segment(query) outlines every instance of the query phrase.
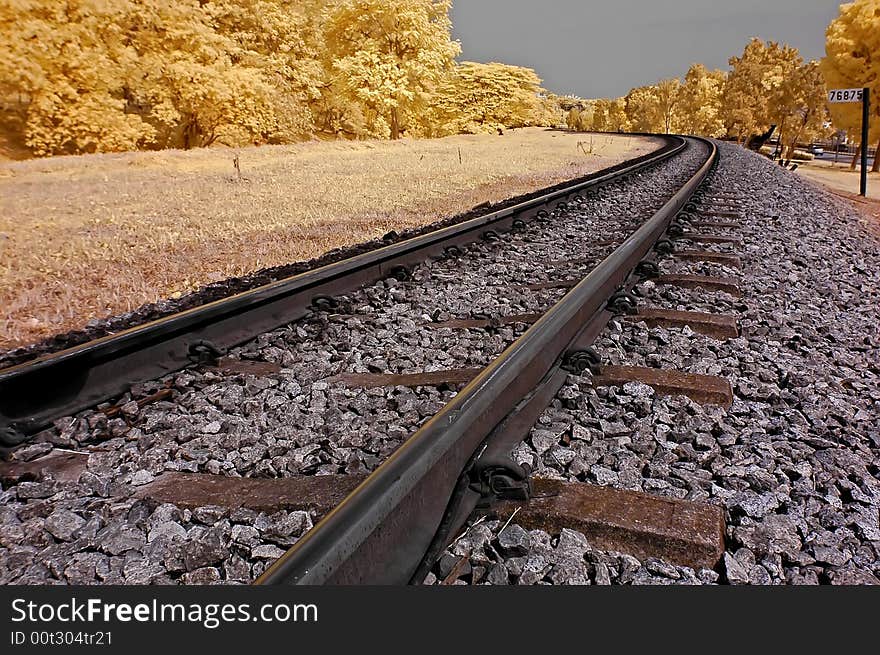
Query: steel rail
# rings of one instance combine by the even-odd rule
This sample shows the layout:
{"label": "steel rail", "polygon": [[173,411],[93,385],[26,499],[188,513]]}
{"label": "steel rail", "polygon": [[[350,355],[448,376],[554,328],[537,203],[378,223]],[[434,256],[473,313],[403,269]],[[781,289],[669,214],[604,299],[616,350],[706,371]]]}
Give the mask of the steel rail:
{"label": "steel rail", "polygon": [[486,439],[551,373],[569,349],[591,343],[610,316],[606,300],[629,280],[635,267],[642,261],[717,163],[718,152],[713,142],[695,138],[709,147],[709,156],[694,176],[656,213],[499,356],[434,417],[423,426],[332,511],[259,577],[255,584],[404,584],[418,580],[412,579],[435,540],[465,470],[488,445]]}
{"label": "steel rail", "polygon": [[392,274],[398,267],[411,265],[442,254],[446,248],[475,241],[488,232],[509,229],[515,220],[532,218],[542,210],[552,209],[572,196],[619,179],[659,163],[679,153],[686,145],[681,137],[666,137],[666,145],[658,150],[591,175],[587,179],[506,208],[479,216],[461,223],[356,256],[132,328],[99,339],[0,370],[0,448],[16,447],[58,418],[72,414],[124,393],[132,384],[156,379],[192,364],[192,347],[207,343],[221,351],[244,343],[260,334],[277,328],[306,315],[316,297],[338,295]]}

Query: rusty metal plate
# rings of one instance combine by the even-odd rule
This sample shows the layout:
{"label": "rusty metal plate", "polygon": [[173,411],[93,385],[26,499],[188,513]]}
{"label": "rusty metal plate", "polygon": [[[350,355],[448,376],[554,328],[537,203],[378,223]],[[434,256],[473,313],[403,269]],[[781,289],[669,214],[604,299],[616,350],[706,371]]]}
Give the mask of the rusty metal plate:
{"label": "rusty metal plate", "polygon": [[518,324],[532,324],[538,320],[543,315],[535,313],[523,314],[497,317],[489,319],[456,319],[443,322],[429,323],[424,324],[426,328],[433,329],[447,328],[454,329],[467,329],[497,327]]}
{"label": "rusty metal plate", "polygon": [[[144,407],[149,404],[172,398],[174,389],[168,388],[164,388],[156,392],[145,397],[136,400],[139,409]],[[122,408],[126,403],[110,406],[101,410],[108,418],[113,418],[117,416],[121,413]]]}
{"label": "rusty metal plate", "polygon": [[636,322],[644,321],[649,327],[656,327],[675,328],[688,326],[695,332],[718,339],[735,338],[739,336],[739,330],[735,317],[729,315],[684,311],[670,310],[658,308],[640,308],[637,314],[625,317],[627,321]]}
{"label": "rusty metal plate", "polygon": [[577,285],[581,281],[574,279],[552,281],[523,285],[516,285],[511,288],[524,291],[536,291],[550,289],[570,289]]}
{"label": "rusty metal plate", "polygon": [[288,511],[313,511],[322,516],[334,508],[365,479],[365,475],[344,475],[300,476],[273,479],[257,478],[243,478],[206,474],[169,472],[161,475],[151,482],[138,488],[134,497],[191,509],[206,506],[219,506],[233,509],[241,507],[265,512]]}
{"label": "rusty metal plate", "polygon": [[605,550],[626,553],[641,559],[656,557],[678,565],[699,568],[713,568],[723,555],[725,526],[723,512],[719,506],[654,496],[645,493],[546,479],[534,479],[533,496],[528,502],[506,501],[492,509],[500,517],[507,517],[519,508],[514,520],[526,529],[540,529],[556,535],[564,528],[583,532],[591,544]]}
{"label": "rusty metal plate", "polygon": [[249,360],[242,360],[230,357],[222,357],[218,362],[216,368],[219,372],[230,375],[242,374],[258,377],[264,377],[278,373],[282,370],[282,366],[272,362]]}
{"label": "rusty metal plate", "polygon": [[14,485],[20,482],[37,480],[47,473],[58,481],[67,482],[77,481],[82,473],[86,468],[88,461],[88,453],[84,453],[57,449],[48,455],[26,462],[12,462],[0,461],[0,481],[6,485]]}
{"label": "rusty metal plate", "polygon": [[327,382],[340,383],[346,386],[356,388],[370,388],[402,386],[407,387],[454,385],[467,384],[483,370],[479,368],[466,368],[408,374],[343,373],[326,379]]}
{"label": "rusty metal plate", "polygon": [[683,274],[670,274],[666,275],[662,275],[652,279],[651,281],[658,285],[668,285],[677,286],[685,288],[701,288],[707,291],[722,291],[736,297],[742,297],[742,292],[739,286],[739,281],[733,278]]}
{"label": "rusty metal plate", "polygon": [[623,366],[602,366],[600,374],[593,378],[593,386],[621,386],[628,382],[640,382],[652,387],[658,394],[670,396],[679,395],[686,396],[699,403],[720,405],[728,409],[733,404],[733,392],[730,383],[726,378],[678,371],[645,367]]}
{"label": "rusty metal plate", "polygon": [[723,244],[742,245],[742,241],[739,237],[734,237],[701,233],[685,233],[679,238],[699,243],[708,243]]}
{"label": "rusty metal plate", "polygon": [[704,216],[712,216],[724,218],[734,218],[741,219],[742,217],[739,213],[726,211],[704,210],[706,211],[701,210],[700,213]]}
{"label": "rusty metal plate", "polygon": [[734,268],[741,268],[741,261],[739,257],[735,255],[702,250],[682,250],[674,252],[674,257],[678,259],[690,261],[703,261],[721,264]]}
{"label": "rusty metal plate", "polygon": [[734,229],[738,229],[742,226],[738,222],[720,221],[695,221],[690,224],[693,228],[702,229],[712,229],[717,228]]}

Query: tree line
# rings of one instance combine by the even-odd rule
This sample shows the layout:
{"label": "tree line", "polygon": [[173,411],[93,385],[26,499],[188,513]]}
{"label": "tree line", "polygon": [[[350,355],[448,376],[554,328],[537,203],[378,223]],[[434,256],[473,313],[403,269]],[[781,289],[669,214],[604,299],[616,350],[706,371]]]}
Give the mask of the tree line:
{"label": "tree line", "polygon": [[534,70],[498,63],[455,62],[461,46],[451,38],[450,0],[92,0],[8,0],[0,5],[0,112],[5,126],[36,155],[199,147],[219,142],[233,145],[295,142],[310,138],[386,138],[438,136],[462,132],[494,132],[505,127],[555,124],[560,120],[556,98],[543,90]]}
{"label": "tree line", "polygon": [[837,128],[857,133],[861,116],[857,105],[826,105],[826,88],[871,86],[874,99],[870,139],[880,139],[880,0],[860,0],[844,5],[826,33],[826,58],[807,62],[789,45],[752,39],[725,72],[694,63],[684,76],[634,88],[625,97],[589,100],[547,93],[534,70],[500,63],[457,62],[461,49],[451,35],[450,0],[68,0],[6,0],[0,4],[0,117],[5,131],[39,155],[250,144],[289,143],[311,138],[365,138],[436,137],[459,133],[494,133],[510,127],[567,125],[576,130],[686,133],[746,140],[775,123],[786,152],[826,132],[830,119]]}
{"label": "tree line", "polygon": [[[753,38],[740,56],[730,57],[728,70],[710,70],[700,63],[692,65],[682,80],[678,78],[665,79],[655,84],[637,87],[621,98],[588,100],[570,97],[563,99],[568,128],[584,131],[622,131],[664,133],[682,133],[736,139],[744,144],[753,135],[765,132],[772,125],[776,124],[784,157],[790,157],[797,145],[828,134],[830,124],[856,137],[860,132],[861,106],[857,104],[827,104],[827,89],[870,87],[873,98],[869,140],[880,140],[880,0],[860,0],[840,6],[840,13],[826,31],[826,56],[820,61],[804,61],[797,49],[787,45]],[[880,170],[880,158],[875,158],[874,171]]]}
{"label": "tree line", "polygon": [[771,124],[777,125],[781,141],[787,150],[793,150],[797,143],[814,137],[823,130],[826,114],[825,85],[817,62],[804,62],[796,50],[788,46],[753,39],[746,47],[741,57],[730,58],[731,71],[710,70],[700,63],[692,65],[682,80],[673,78],[632,89],[625,97],[611,100],[584,101],[571,108],[567,117],[568,126],[578,130],[617,129],[624,131],[660,133],[680,133],[733,138],[745,143],[750,136],[763,131]]}

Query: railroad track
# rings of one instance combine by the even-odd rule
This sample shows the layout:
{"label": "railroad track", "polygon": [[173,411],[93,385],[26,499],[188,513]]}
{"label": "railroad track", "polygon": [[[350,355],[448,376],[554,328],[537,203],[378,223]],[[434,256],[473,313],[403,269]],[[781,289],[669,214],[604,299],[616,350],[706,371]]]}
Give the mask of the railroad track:
{"label": "railroad track", "polygon": [[292,277],[57,352],[52,352],[22,363],[0,369],[0,446],[13,447],[54,421],[122,393],[135,383],[148,381],[201,361],[209,361],[229,348],[304,316],[312,309],[332,309],[334,296],[354,289],[366,283],[391,276],[406,276],[408,266],[451,252],[474,240],[496,238],[499,233],[552,210],[573,196],[646,169],[681,152],[686,146],[681,140],[669,139],[662,149],[603,171],[581,182],[465,222]]}
{"label": "railroad track", "polygon": [[[705,192],[719,153],[710,141],[669,137],[661,150],[534,200],[89,343],[0,370],[0,440],[6,449],[25,448],[52,423],[77,412],[92,411],[85,431],[107,429],[102,420],[119,421],[176,394],[175,383],[150,383],[187,367],[254,378],[276,375],[288,362],[271,362],[247,344],[271,348],[279,339],[307,343],[315,335],[289,326],[305,316],[320,333],[337,334],[339,324],[378,327],[389,343],[414,332],[440,335],[420,338],[442,352],[450,332],[474,330],[489,338],[493,348],[452,347],[441,364],[420,361],[422,371],[393,373],[388,361],[358,361],[357,369],[319,378],[317,392],[327,392],[332,385],[360,389],[398,387],[435,390],[412,401],[443,406],[425,423],[420,413],[397,430],[414,429],[389,446],[385,461],[361,462],[348,476],[334,475],[339,463],[302,471],[322,474],[271,486],[287,477],[269,465],[248,471],[249,478],[226,477],[233,494],[283,493],[293,497],[287,507],[321,506],[321,520],[258,577],[258,584],[398,584],[422,582],[438,556],[480,507],[527,501],[533,490],[529,472],[509,457],[571,374],[594,373],[602,384],[622,384],[646,373],[606,366],[592,344],[610,320],[639,310],[632,290],[639,281],[734,290],[734,281],[702,275],[661,276],[657,260],[673,252],[683,261],[735,264],[734,256],[717,250],[675,247],[676,238],[710,247],[735,241],[723,232],[736,218],[736,198]],[[621,216],[609,191],[610,212],[617,223],[584,223],[579,211],[603,201],[603,190],[651,175],[671,188],[658,189],[641,205],[652,209],[646,215]],[[194,508],[231,492],[197,475],[222,472],[202,469],[200,463],[175,477],[150,479],[136,494],[153,502],[172,502],[189,482],[200,500],[187,500]],[[431,290],[438,285],[457,286],[456,273],[469,255],[486,266],[480,296],[448,294],[447,311],[429,307]],[[424,325],[394,325],[395,315],[364,314],[365,299],[400,304],[416,288],[423,289]],[[736,330],[695,314],[642,311],[639,319],[703,330]],[[645,379],[657,388],[688,384],[721,404],[729,391],[701,379]],[[125,393],[133,384],[152,391],[109,406],[104,402]],[[39,458],[19,464],[18,480],[24,478]],[[304,347],[317,368],[322,352]],[[499,252],[505,253],[507,267],[495,272]],[[665,177],[660,173],[675,162],[687,162]],[[404,368],[416,368],[417,356],[410,352]]]}

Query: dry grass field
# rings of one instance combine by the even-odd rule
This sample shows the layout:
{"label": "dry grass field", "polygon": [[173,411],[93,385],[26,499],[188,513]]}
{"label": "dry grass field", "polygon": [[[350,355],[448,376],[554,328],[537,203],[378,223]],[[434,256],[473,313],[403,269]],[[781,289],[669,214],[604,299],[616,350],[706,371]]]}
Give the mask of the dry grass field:
{"label": "dry grass field", "polygon": [[[420,141],[315,142],[286,146],[92,155],[0,163],[0,349],[7,349],[83,326],[90,320],[124,312],[146,303],[186,293],[210,282],[314,257],[334,248],[364,241],[388,232],[431,223],[488,201],[495,202],[601,169],[660,147],[658,141],[638,137],[574,134],[536,128],[510,131],[504,136],[462,136]],[[241,175],[232,166],[237,153]]]}

